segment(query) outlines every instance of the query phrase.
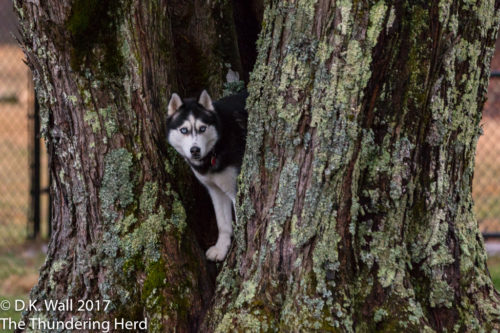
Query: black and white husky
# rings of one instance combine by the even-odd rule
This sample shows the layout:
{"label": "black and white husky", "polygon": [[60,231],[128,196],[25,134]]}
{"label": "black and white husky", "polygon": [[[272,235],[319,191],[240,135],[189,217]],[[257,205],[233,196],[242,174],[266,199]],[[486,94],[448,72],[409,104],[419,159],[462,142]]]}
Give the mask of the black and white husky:
{"label": "black and white husky", "polygon": [[240,170],[245,147],[247,118],[247,113],[245,109],[246,92],[223,98],[213,103],[208,93],[204,90],[198,99],[181,99],[177,94],[173,94],[168,105],[167,132],[168,142],[184,157],[199,180],[207,189],[211,197],[215,211],[218,229],[218,238],[216,244],[207,250],[206,255],[209,260],[216,261],[222,261],[225,257],[231,244],[232,228],[232,209],[235,203],[237,188],[236,180]]}

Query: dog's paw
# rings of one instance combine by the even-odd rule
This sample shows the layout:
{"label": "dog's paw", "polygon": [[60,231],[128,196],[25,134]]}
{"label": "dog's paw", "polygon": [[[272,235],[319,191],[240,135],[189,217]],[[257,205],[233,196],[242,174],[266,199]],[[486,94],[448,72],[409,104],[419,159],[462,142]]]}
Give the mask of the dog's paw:
{"label": "dog's paw", "polygon": [[225,247],[215,245],[211,247],[206,251],[206,256],[208,260],[215,261],[223,261],[227,254],[229,246],[225,246]]}

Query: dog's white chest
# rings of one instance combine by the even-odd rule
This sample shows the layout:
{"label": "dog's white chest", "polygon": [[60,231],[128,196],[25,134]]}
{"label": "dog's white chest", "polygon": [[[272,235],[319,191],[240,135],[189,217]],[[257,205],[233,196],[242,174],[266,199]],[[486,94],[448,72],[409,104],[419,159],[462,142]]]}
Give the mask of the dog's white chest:
{"label": "dog's white chest", "polygon": [[219,172],[214,173],[200,174],[193,169],[195,175],[205,186],[210,187],[216,187],[223,191],[227,195],[234,201],[236,196],[236,180],[238,173],[236,167],[228,167],[223,170]]}

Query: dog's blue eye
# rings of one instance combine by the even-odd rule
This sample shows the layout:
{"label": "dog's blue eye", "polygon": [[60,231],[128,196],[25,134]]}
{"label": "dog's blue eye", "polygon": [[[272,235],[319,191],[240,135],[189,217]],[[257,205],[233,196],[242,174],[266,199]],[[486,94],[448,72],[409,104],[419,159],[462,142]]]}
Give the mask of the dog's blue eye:
{"label": "dog's blue eye", "polygon": [[207,127],[206,126],[202,126],[199,128],[199,132],[201,133],[205,132]]}
{"label": "dog's blue eye", "polygon": [[187,128],[184,127],[180,129],[180,132],[183,134],[187,134],[188,132]]}

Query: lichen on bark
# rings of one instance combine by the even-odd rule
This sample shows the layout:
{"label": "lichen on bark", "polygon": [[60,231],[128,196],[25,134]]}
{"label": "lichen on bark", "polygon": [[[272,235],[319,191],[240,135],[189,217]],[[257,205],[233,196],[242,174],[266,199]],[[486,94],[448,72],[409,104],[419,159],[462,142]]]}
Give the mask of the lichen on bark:
{"label": "lichen on bark", "polygon": [[[484,249],[472,211],[471,188],[474,153],[491,51],[499,23],[499,5],[492,1],[472,5],[444,0],[434,4],[380,1],[370,3],[343,1],[332,4],[320,1],[268,2],[258,46],[259,56],[249,84],[249,138],[241,177],[235,250],[219,276],[214,315],[207,325],[218,330],[263,330],[259,322],[271,330],[343,330],[470,330],[497,327],[498,297],[486,272]],[[288,179],[292,164],[296,181]],[[487,24],[478,27],[481,14]]]}

